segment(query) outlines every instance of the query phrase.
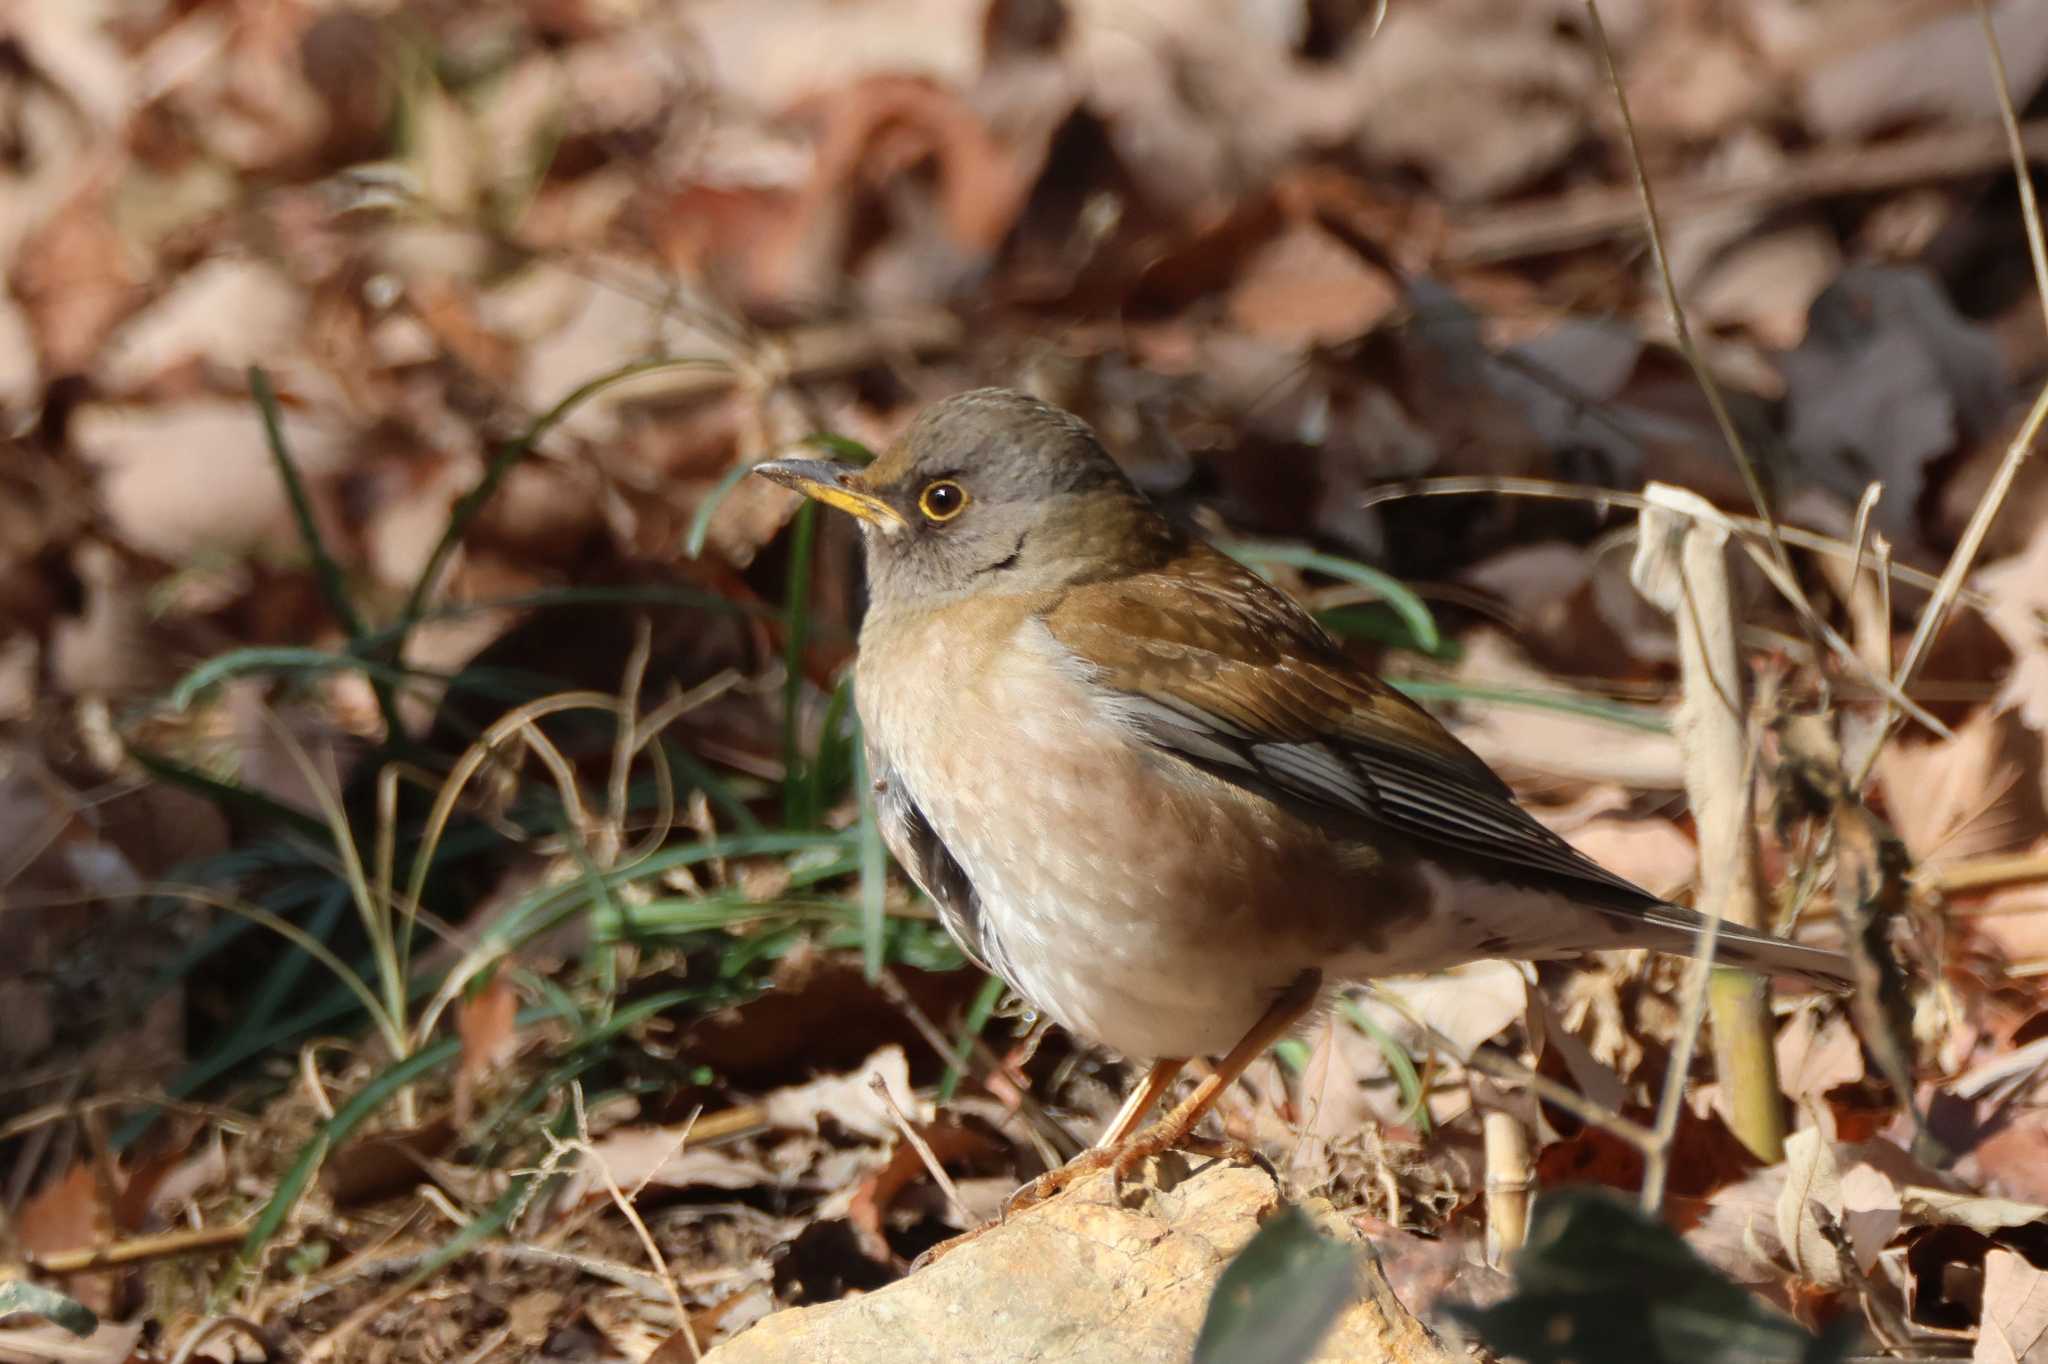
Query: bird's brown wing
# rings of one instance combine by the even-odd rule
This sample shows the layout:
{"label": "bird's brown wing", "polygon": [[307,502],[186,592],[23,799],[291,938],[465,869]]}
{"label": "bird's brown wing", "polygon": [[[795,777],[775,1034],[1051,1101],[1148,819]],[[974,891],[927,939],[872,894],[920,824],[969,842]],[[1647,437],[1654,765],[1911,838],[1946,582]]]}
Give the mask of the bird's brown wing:
{"label": "bird's brown wing", "polygon": [[1489,864],[1509,879],[1565,879],[1596,903],[1651,904],[1655,898],[1589,860],[1523,810],[1497,775],[1424,710],[1349,662],[1328,635],[1295,602],[1228,557],[1198,544],[1185,557],[1159,570],[1090,584],[1071,590],[1043,617],[1047,627],[1153,743],[1214,773],[1330,820],[1367,822],[1428,848],[1450,848]]}
{"label": "bird's brown wing", "polygon": [[[1694,911],[1670,904],[1594,863],[1519,807],[1500,778],[1426,712],[1346,660],[1335,643],[1295,602],[1211,548],[1196,544],[1183,558],[1158,570],[1087,584],[1070,590],[1041,617],[1054,638],[1147,739],[1164,751],[1339,829],[1391,831],[1425,852],[1460,854],[1469,867],[1502,881],[1561,892],[1608,922],[1608,933],[1587,935],[1560,923],[1557,948],[1635,945],[1691,954],[1704,924]],[[1837,989],[1850,978],[1842,955],[1728,925],[1720,931],[1720,960],[1764,971],[1787,971]]]}

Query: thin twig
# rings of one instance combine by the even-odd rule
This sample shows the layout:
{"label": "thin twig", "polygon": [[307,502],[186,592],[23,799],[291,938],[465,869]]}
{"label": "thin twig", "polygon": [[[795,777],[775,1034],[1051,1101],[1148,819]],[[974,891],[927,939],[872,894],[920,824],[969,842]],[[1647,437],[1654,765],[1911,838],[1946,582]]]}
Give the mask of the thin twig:
{"label": "thin twig", "polygon": [[2048,419],[2048,385],[2044,385],[2011,443],[1950,558],[1933,597],[1921,615],[1898,674],[1897,686],[1901,689],[1910,684],[1946,618],[1948,612],[1973,564],[1991,525],[2034,446],[2044,421]]}
{"label": "thin twig", "polygon": [[210,1317],[200,1323],[189,1332],[169,1360],[169,1364],[188,1364],[202,1347],[227,1330],[238,1330],[268,1354],[276,1344],[260,1327],[243,1317],[223,1314]]}
{"label": "thin twig", "polygon": [[678,1285],[651,1233],[632,1202],[621,1189],[611,1171],[608,1163],[590,1141],[584,1114],[582,1090],[580,1084],[572,1086],[572,1098],[576,1111],[579,1146],[584,1157],[596,1168],[612,1200],[635,1232],[660,1280],[677,1320],[677,1329],[687,1344],[693,1360],[702,1358],[702,1351]]}
{"label": "thin twig", "polygon": [[[1667,186],[1661,198],[1667,210],[1682,216],[1726,208],[1769,210],[1812,200],[1879,193],[1906,187],[1963,179],[1996,170],[2008,159],[2007,138],[1988,123],[1970,127],[1937,129],[1876,144],[1830,145],[1793,153],[1781,164],[1758,174],[1734,176],[1713,170]],[[1632,186],[1569,190],[1553,197],[1496,209],[1450,226],[1442,255],[1451,264],[1495,263],[1592,246],[1640,225],[1639,197]],[[2037,120],[2018,126],[2018,140],[2029,161],[2048,161],[2048,121]]]}
{"label": "thin twig", "polygon": [[968,1212],[955,1184],[946,1173],[929,1144],[895,1099],[882,1075],[874,1074],[869,1077],[869,1085],[891,1114],[905,1138],[912,1146],[947,1199],[959,1225],[972,1227],[974,1220]]}
{"label": "thin twig", "polygon": [[1647,237],[1678,347],[1699,385],[1766,532],[1773,559],[1790,588],[1786,596],[1807,631],[1817,654],[1821,652],[1819,616],[1804,592],[1798,588],[1785,543],[1753,459],[1741,439],[1717,382],[1694,342],[1663,244],[1663,230],[1622,80],[1595,0],[1585,0],[1585,7],[1617,105],[1644,216]]}
{"label": "thin twig", "polygon": [[[2044,419],[2048,419],[2048,387],[2043,388],[2011,443],[1944,570],[1939,587],[1918,622],[1898,674],[1901,687],[1909,684],[1945,621],[1951,603],[1974,562],[1990,526],[2032,450]],[[2020,137],[1998,38],[1983,0],[1976,5],[1983,27],[2002,119],[2005,124],[2040,303],[2048,315],[2048,252],[2027,162],[2026,149]],[[1886,728],[1893,718],[1887,713]]]}
{"label": "thin twig", "polygon": [[[1599,507],[1623,507],[1640,512],[1649,500],[1639,493],[1600,486],[1543,479],[1480,475],[1433,477],[1381,485],[1364,492],[1356,505],[1363,508],[1412,497],[1461,496],[1505,496],[1587,502]],[[1843,559],[1854,559],[1854,549],[1847,541],[1797,526],[1781,525],[1781,533],[1788,544]],[[1941,586],[1938,576],[1902,563],[1893,567],[1891,578],[1931,594]],[[1981,612],[1994,605],[1988,594],[1965,588],[1957,594],[1957,600]],[[1723,512],[1728,523],[1746,534],[1762,534],[1763,524],[1756,519]],[[2048,638],[2048,627],[2042,627],[2043,638]]]}
{"label": "thin twig", "polygon": [[2048,320],[2048,249],[2044,249],[2043,229],[2029,167],[2028,146],[2020,128],[2000,44],[1986,0],[1977,0],[1976,8],[1983,30],[2001,118],[2010,154],[2028,238],[2039,300]]}
{"label": "thin twig", "polygon": [[[964,1060],[956,1055],[952,1042],[941,1032],[892,971],[884,969],[875,982],[887,999],[904,1013],[926,1043],[944,1064],[951,1065]],[[1080,1141],[1031,1094],[1019,1088],[1017,1110],[1036,1133],[1042,1134],[1055,1149],[1062,1149],[1068,1157],[1086,1146]],[[991,1068],[983,1051],[976,1047],[965,1060],[968,1074],[985,1088]]]}
{"label": "thin twig", "polygon": [[1469,1067],[1499,1081],[1524,1086],[1543,1101],[1563,1110],[1587,1124],[1608,1132],[1647,1154],[1655,1148],[1658,1138],[1655,1131],[1609,1110],[1543,1075],[1522,1065],[1497,1050],[1482,1048],[1474,1051],[1465,1062]]}
{"label": "thin twig", "polygon": [[199,1228],[132,1238],[104,1245],[48,1254],[29,1254],[24,1258],[28,1266],[39,1273],[54,1275],[79,1274],[217,1250],[237,1243],[247,1235],[247,1225]]}

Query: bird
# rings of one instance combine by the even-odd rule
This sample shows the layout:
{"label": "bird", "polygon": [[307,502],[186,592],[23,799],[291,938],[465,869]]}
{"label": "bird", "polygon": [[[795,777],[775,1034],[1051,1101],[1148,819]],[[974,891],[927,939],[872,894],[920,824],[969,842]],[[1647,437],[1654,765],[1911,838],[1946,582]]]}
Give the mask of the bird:
{"label": "bird", "polygon": [[[768,460],[754,471],[859,521],[868,597],[854,667],[854,695],[882,838],[964,952],[1055,1023],[1149,1068],[1093,1148],[1029,1186],[1012,1208],[1052,1195],[1090,1169],[1122,1173],[1187,1141],[1219,1094],[1339,984],[1437,971],[1481,958],[1544,960],[1628,947],[1692,955],[1705,921],[1590,860],[1519,805],[1506,783],[1427,711],[1356,663],[1300,603],[1153,506],[1079,417],[1016,390],[984,387],[926,405],[885,452],[865,467],[808,457]],[[1834,952],[1723,924],[1715,954],[1720,963],[1842,986],[1850,967]],[[1159,1122],[1140,1127],[1193,1057],[1222,1058]]]}

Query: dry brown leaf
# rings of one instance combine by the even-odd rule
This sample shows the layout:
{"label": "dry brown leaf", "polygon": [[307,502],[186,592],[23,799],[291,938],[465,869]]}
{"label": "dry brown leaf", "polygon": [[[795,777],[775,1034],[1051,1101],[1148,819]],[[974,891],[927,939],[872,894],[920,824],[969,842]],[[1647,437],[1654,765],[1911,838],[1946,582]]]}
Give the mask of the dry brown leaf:
{"label": "dry brown leaf", "polygon": [[463,999],[457,1007],[456,1028],[462,1044],[454,1097],[455,1123],[458,1128],[467,1128],[477,1087],[512,1058],[519,1044],[516,1028],[517,994],[503,972],[495,974],[478,992]]}
{"label": "dry brown leaf", "polygon": [[[1749,0],[1750,21],[1766,49],[1797,76],[1797,100],[1809,129],[1822,140],[1850,140],[1923,117],[1962,123],[1989,123],[1999,117],[1994,88],[1987,76],[1983,32],[1974,9],[1941,5],[1903,6],[1880,0],[1814,5],[1791,0]],[[2024,107],[2048,70],[2048,11],[2029,0],[1995,0],[1991,8],[2015,104]]]}
{"label": "dry brown leaf", "polygon": [[1392,6],[1362,61],[1360,76],[1367,83],[1356,134],[1368,155],[1378,164],[1421,167],[1447,199],[1470,202],[1492,199],[1548,173],[1588,132],[1599,76],[1580,43],[1561,30],[1544,6],[1494,1],[1487,3]]}
{"label": "dry brown leaf", "polygon": [[629,1192],[648,1186],[672,1189],[706,1188],[736,1191],[779,1187],[784,1181],[759,1160],[722,1148],[688,1146],[689,1123],[673,1126],[632,1126],[619,1128],[593,1141],[588,1156],[565,1183],[557,1208],[574,1208],[591,1199],[609,1197],[604,1173],[623,1191]]}
{"label": "dry brown leaf", "polygon": [[1917,862],[1952,862],[2012,847],[2015,835],[2013,789],[2021,773],[2009,721],[1988,707],[1975,710],[1949,740],[1902,738],[1883,747],[1876,766],[1890,821]]}
{"label": "dry brown leaf", "polygon": [[129,1322],[112,1322],[102,1319],[93,1335],[81,1340],[61,1327],[53,1325],[0,1330],[0,1360],[48,1361],[52,1364],[137,1364],[151,1357],[140,1350],[143,1335],[151,1323],[144,1318]]}
{"label": "dry brown leaf", "polygon": [[1631,113],[1644,135],[1664,134],[1687,139],[1702,139],[1724,134],[1763,107],[1773,93],[1770,74],[1735,36],[1703,22],[1702,12],[1694,6],[1654,7],[1653,30],[1627,60],[1625,79]]}
{"label": "dry brown leaf", "polygon": [[1842,1285],[1840,1263],[1832,1242],[1821,1230],[1816,1204],[1838,1224],[1843,1212],[1843,1181],[1830,1143],[1818,1129],[1809,1127],[1793,1134],[1785,1140],[1785,1182],[1775,1207],[1776,1228],[1794,1273],[1806,1282],[1832,1289]]}
{"label": "dry brown leaf", "polygon": [[[1994,946],[2007,963],[2030,965],[2048,960],[2048,884],[2033,882],[2000,887],[1952,908],[1951,912],[1978,938]],[[2034,845],[2035,853],[2048,853],[2048,841]]]}
{"label": "dry brown leaf", "polygon": [[83,1249],[107,1238],[113,1231],[113,1209],[107,1204],[92,1165],[82,1162],[73,1165],[62,1177],[41,1189],[23,1203],[14,1220],[14,1236],[21,1248],[35,1255]]}
{"label": "dry brown leaf", "polygon": [[[203,553],[269,546],[289,555],[299,549],[283,493],[255,407],[245,401],[203,400],[177,404],[85,407],[74,416],[74,438],[83,458],[100,467],[106,513],[128,544],[176,563]],[[310,478],[337,467],[345,450],[342,430],[289,408],[282,421],[295,463]]]}
{"label": "dry brown leaf", "polygon": [[2024,552],[1986,568],[1976,575],[1975,587],[1992,597],[1988,617],[2014,655],[2014,662],[2002,686],[1997,705],[2014,713],[2036,733],[2048,734],[2048,637],[2044,637],[2044,625],[2048,625],[2048,522],[2037,527]]}
{"label": "dry brown leaf", "polygon": [[1402,298],[1394,280],[1363,262],[1357,253],[1317,226],[1301,223],[1253,250],[1226,302],[1229,318],[1247,334],[1287,345],[1305,347],[1334,344],[1366,334],[1398,305]]}
{"label": "dry brown leaf", "polygon": [[[1458,736],[1494,765],[1509,771],[1616,783],[1633,790],[1677,790],[1683,787],[1682,765],[1675,739],[1669,734],[1620,729],[1614,724],[1564,712],[1520,706],[1488,705],[1471,707],[1456,728]],[[1555,679],[1528,664],[1497,631],[1480,630],[1467,637],[1465,653],[1457,668],[1457,681],[1480,687],[1556,691]]]}
{"label": "dry brown leaf", "polygon": [[450,1148],[456,1137],[456,1129],[450,1118],[440,1117],[415,1128],[381,1132],[354,1140],[332,1152],[319,1170],[321,1186],[338,1207],[348,1208],[384,1199],[431,1181],[430,1164]]}
{"label": "dry brown leaf", "polygon": [[753,0],[704,0],[687,11],[709,63],[736,96],[762,109],[780,109],[821,90],[842,88],[874,73],[914,73],[964,86],[971,82],[980,64],[980,7],[943,0],[856,0],[784,0],[770,8]]}
{"label": "dry brown leaf", "polygon": [[1899,1194],[1894,1180],[1870,1162],[1857,1162],[1841,1178],[1841,1193],[1843,1206],[1842,1227],[1848,1236],[1859,1267],[1864,1274],[1871,1273],[1879,1257],[1903,1223]]}
{"label": "dry brown leaf", "polygon": [[1848,1019],[1838,1012],[1806,1009],[1798,1012],[1776,1037],[1776,1051],[1780,1082],[1786,1094],[1801,1103],[1815,1101],[1832,1089],[1862,1080],[1866,1072],[1862,1045]]}
{"label": "dry brown leaf", "polygon": [[123,324],[110,338],[97,373],[107,392],[119,394],[141,389],[172,369],[195,361],[235,375],[257,362],[274,371],[294,353],[307,319],[305,292],[275,265],[243,257],[206,260],[178,277],[165,291]]}
{"label": "dry brown leaf", "polygon": [[898,1130],[895,1116],[871,1086],[871,1079],[880,1077],[899,1110],[915,1121],[929,1121],[931,1117],[910,1087],[907,1059],[902,1047],[891,1044],[876,1050],[855,1073],[821,1077],[810,1082],[775,1091],[761,1100],[765,1121],[774,1126],[799,1131],[818,1132],[821,1119],[828,1117],[849,1132],[877,1141],[891,1141]]}
{"label": "dry brown leaf", "polygon": [[1567,841],[1604,867],[1636,883],[1666,896],[1679,892],[1692,883],[1699,869],[1699,846],[1669,819],[1600,817],[1566,833]]}
{"label": "dry brown leaf", "polygon": [[1922,544],[1918,507],[1933,463],[1993,433],[2008,403],[2004,361],[1989,330],[1960,313],[1944,285],[1922,266],[1855,265],[1841,272],[1813,302],[1804,341],[1777,361],[1785,382],[1785,444],[1799,457],[1803,473],[1851,506],[1875,479],[1887,488],[1871,522],[1903,550]]}
{"label": "dry brown leaf", "polygon": [[[1674,278],[1686,298],[1688,315],[1694,326],[1745,326],[1774,350],[1795,347],[1805,336],[1810,305],[1841,271],[1842,257],[1836,234],[1817,220],[1787,219],[1783,212],[1739,202],[1685,214],[1667,227],[1667,249]],[[1740,129],[1717,145],[1701,175],[1749,183],[1767,180],[1786,160],[1778,142],[1756,129]]]}
{"label": "dry brown leaf", "polygon": [[[899,1141],[885,1164],[860,1181],[845,1214],[853,1227],[864,1254],[880,1263],[889,1264],[898,1260],[885,1237],[885,1221],[894,1202],[904,1189],[928,1173],[924,1156],[910,1141]],[[985,1133],[955,1122],[942,1120],[920,1126],[919,1131],[939,1165],[992,1153],[996,1145]]]}
{"label": "dry brown leaf", "polygon": [[111,204],[115,174],[105,167],[85,181],[49,218],[22,240],[8,274],[8,282],[27,315],[45,377],[85,372],[116,325],[144,300],[140,287],[144,269],[118,231]]}
{"label": "dry brown leaf", "polygon": [[2013,1251],[1991,1250],[1984,1260],[1983,1306],[1978,1337],[1971,1356],[1972,1364],[2044,1364],[2048,1359],[2048,1272],[2037,1268]]}
{"label": "dry brown leaf", "polygon": [[1917,1224],[1963,1226],[1986,1236],[1993,1236],[2008,1230],[2048,1224],[2048,1206],[2009,1199],[1990,1197],[1926,1186],[1910,1186],[1901,1190],[1901,1209],[1906,1218]]}

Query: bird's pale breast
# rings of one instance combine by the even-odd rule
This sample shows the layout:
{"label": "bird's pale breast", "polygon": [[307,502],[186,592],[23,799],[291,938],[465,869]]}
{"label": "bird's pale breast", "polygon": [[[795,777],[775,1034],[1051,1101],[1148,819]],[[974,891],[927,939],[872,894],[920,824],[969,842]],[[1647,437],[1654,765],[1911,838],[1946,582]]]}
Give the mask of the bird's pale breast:
{"label": "bird's pale breast", "polygon": [[1021,600],[1001,628],[968,638],[948,629],[945,609],[864,628],[856,697],[868,734],[977,890],[994,960],[1020,992],[1062,1024],[1129,1056],[1221,1053],[1235,1043],[1302,969],[1326,964],[1357,945],[1362,896],[1376,878],[1367,853],[1338,843],[1279,807],[1141,744]]}

